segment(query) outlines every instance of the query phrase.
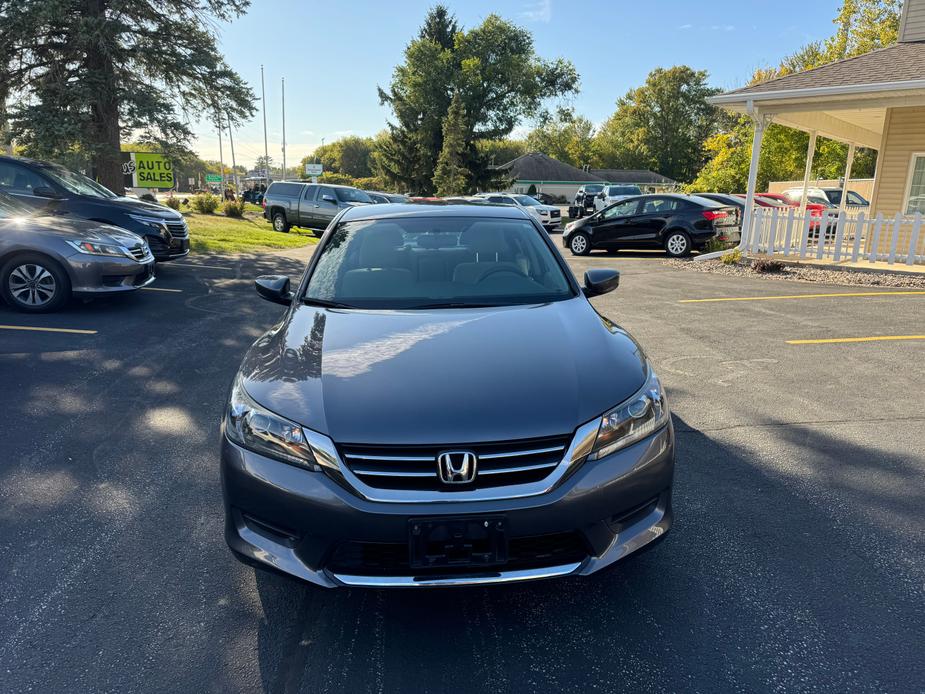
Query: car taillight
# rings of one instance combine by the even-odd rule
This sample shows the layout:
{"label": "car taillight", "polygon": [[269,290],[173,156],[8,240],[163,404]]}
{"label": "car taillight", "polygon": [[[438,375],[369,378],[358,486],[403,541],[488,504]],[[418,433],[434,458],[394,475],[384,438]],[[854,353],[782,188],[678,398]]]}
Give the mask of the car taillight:
{"label": "car taillight", "polygon": [[718,219],[726,218],[728,214],[724,211],[718,211],[706,210],[702,212],[702,216],[709,221],[714,221]]}
{"label": "car taillight", "polygon": [[817,208],[815,209],[811,209],[810,212],[810,216],[813,217],[822,217],[822,210]]}

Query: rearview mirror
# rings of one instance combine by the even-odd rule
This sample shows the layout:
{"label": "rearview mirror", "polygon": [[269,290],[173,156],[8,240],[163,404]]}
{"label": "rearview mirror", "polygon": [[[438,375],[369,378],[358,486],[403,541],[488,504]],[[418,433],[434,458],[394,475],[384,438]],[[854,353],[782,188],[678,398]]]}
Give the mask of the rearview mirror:
{"label": "rearview mirror", "polygon": [[616,270],[604,268],[596,268],[585,271],[583,293],[588,297],[597,296],[611,292],[618,288],[620,280],[620,272]]}
{"label": "rearview mirror", "polygon": [[39,197],[50,198],[57,198],[60,196],[50,187],[45,186],[41,186],[33,189],[32,194]]}
{"label": "rearview mirror", "polygon": [[257,277],[255,281],[255,288],[257,292],[262,298],[277,304],[288,306],[292,303],[293,294],[290,288],[290,281],[289,277],[281,275],[266,275]]}

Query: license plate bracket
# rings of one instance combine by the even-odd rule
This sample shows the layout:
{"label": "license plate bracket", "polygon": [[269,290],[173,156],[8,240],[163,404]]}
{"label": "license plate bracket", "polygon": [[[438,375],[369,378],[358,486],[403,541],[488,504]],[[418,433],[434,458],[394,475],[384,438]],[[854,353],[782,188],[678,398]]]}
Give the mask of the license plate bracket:
{"label": "license plate bracket", "polygon": [[409,562],[412,569],[468,567],[483,567],[506,563],[508,552],[506,530],[506,519],[502,516],[483,516],[478,517],[422,518],[409,520]]}

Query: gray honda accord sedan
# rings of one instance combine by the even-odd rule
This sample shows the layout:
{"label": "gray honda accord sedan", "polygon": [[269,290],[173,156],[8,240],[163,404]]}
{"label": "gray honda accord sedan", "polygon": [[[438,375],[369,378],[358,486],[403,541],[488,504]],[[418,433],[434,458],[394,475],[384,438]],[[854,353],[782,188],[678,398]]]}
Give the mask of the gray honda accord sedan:
{"label": "gray honda accord sedan", "polygon": [[639,344],[626,331],[596,311],[587,298],[616,289],[620,274],[606,269],[588,270],[580,287],[543,229],[518,208],[452,205],[442,207],[392,204],[350,208],[333,220],[296,288],[283,276],[261,276],[256,283],[260,296],[287,307],[282,319],[250,348],[234,381],[222,426],[221,463],[228,544],[238,558],[257,567],[274,569],[321,586],[405,587],[492,584],[594,573],[662,538],[670,526],[675,437],[664,390]]}
{"label": "gray honda accord sedan", "polygon": [[154,281],[155,261],[147,244],[141,237],[120,228],[96,222],[52,216],[36,216],[33,209],[0,191],[0,296],[13,308],[26,312],[48,312],[59,308],[72,296],[89,297],[135,290]]}

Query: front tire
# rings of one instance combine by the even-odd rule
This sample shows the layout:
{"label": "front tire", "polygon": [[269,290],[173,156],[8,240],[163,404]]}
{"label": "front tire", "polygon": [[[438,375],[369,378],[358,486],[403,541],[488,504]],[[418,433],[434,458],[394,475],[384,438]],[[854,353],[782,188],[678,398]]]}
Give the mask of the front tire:
{"label": "front tire", "polygon": [[686,233],[679,231],[671,231],[668,235],[665,241],[665,249],[668,255],[672,257],[683,257],[690,254],[692,246],[690,238]]}
{"label": "front tire", "polygon": [[282,212],[275,212],[272,216],[272,223],[275,231],[283,233],[287,233],[290,229],[290,225],[284,213]]}
{"label": "front tire", "polygon": [[569,248],[574,255],[579,256],[585,256],[589,254],[591,250],[591,245],[590,240],[586,234],[582,232],[575,233],[569,241]]}
{"label": "front tire", "polygon": [[31,313],[51,312],[60,309],[71,297],[71,285],[67,273],[57,262],[46,256],[38,254],[23,254],[10,259],[0,270],[0,293],[10,306],[20,311]]}

